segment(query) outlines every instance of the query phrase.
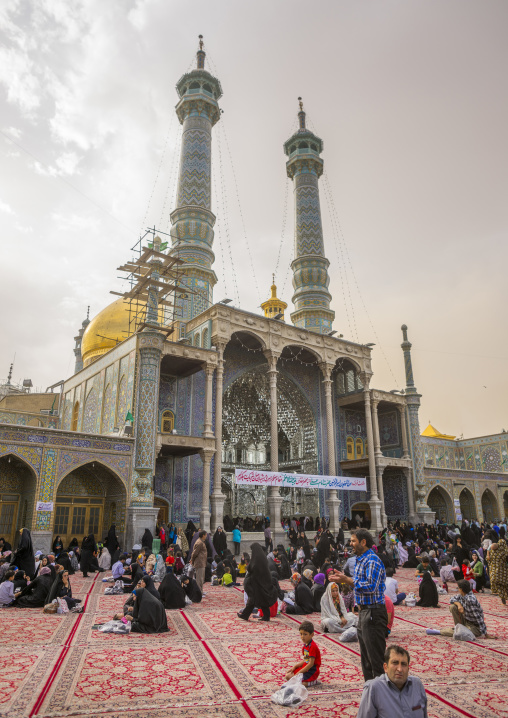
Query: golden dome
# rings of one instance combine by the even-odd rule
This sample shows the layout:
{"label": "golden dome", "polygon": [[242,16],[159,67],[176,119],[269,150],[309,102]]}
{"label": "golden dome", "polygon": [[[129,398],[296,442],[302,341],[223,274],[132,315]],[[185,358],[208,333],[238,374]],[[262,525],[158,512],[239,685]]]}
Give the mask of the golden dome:
{"label": "golden dome", "polygon": [[271,287],[271,298],[261,304],[261,308],[263,309],[264,313],[267,318],[274,318],[280,314],[281,315],[280,319],[285,322],[284,312],[288,305],[277,297],[277,288],[273,277],[273,283]]}
{"label": "golden dome", "polygon": [[[91,320],[84,333],[81,347],[83,366],[86,367],[133,333],[129,331],[129,302],[120,297],[101,311]],[[131,322],[131,330],[134,330],[134,322]]]}

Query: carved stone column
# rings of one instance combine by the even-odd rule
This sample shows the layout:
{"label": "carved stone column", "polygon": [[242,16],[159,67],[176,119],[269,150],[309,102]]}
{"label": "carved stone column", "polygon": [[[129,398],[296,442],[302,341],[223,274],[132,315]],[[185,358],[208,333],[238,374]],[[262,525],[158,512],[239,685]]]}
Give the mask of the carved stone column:
{"label": "carved stone column", "polygon": [[222,493],[221,489],[222,471],[222,407],[223,397],[224,351],[226,343],[215,338],[213,338],[214,344],[217,348],[218,358],[216,376],[215,428],[215,443],[216,449],[215,453],[214,470],[213,489],[211,497],[211,527],[214,532],[218,525],[222,525],[223,521],[223,512],[225,497]]}
{"label": "carved stone column", "polygon": [[212,428],[213,406],[212,408],[213,386],[213,377],[216,366],[207,363],[205,369],[206,384],[205,389],[205,406],[204,429],[203,436],[207,438],[211,438],[214,436]]}
{"label": "carved stone column", "polygon": [[[415,488],[413,478],[413,472],[411,468],[405,468],[404,470],[407,486],[409,509],[409,520],[415,524],[419,522],[419,517],[416,512],[415,501]],[[402,459],[411,460],[408,443],[406,416],[406,409],[405,405],[396,405],[400,413],[401,429],[403,454]]]}
{"label": "carved stone column", "polygon": [[384,467],[380,460],[383,456],[380,445],[379,423],[378,416],[378,409],[379,399],[375,398],[374,393],[371,398],[371,406],[373,429],[374,451],[374,455],[376,466],[377,485],[379,498],[381,502],[381,518],[383,525],[383,527],[386,526],[387,520],[385,508],[383,480]]}
{"label": "carved stone column", "polygon": [[211,461],[215,451],[209,449],[205,449],[199,452],[203,462],[203,474],[202,497],[202,506],[200,514],[200,528],[210,532],[210,485],[211,475],[210,471],[211,467]]}
{"label": "carved stone column", "polygon": [[[324,363],[319,365],[324,377],[323,381],[325,393],[326,422],[327,434],[328,456],[328,474],[332,476],[336,476],[336,446],[333,416],[332,389],[332,381],[331,374],[334,366]],[[339,511],[341,503],[336,489],[327,490],[327,497],[326,502],[329,510],[330,524],[329,528],[334,534],[338,532],[340,525]]]}
{"label": "carved stone column", "polygon": [[381,506],[381,502],[378,495],[377,484],[377,478],[374,445],[371,406],[371,400],[369,387],[370,381],[370,374],[362,373],[360,378],[364,387],[365,414],[367,434],[368,450],[369,472],[371,498],[369,502],[371,509],[371,529],[378,532],[382,527]]}
{"label": "carved stone column", "polygon": [[[276,365],[280,354],[267,349],[264,353],[269,365],[268,372],[270,384],[270,407],[271,429],[270,462],[270,468],[272,472],[278,472],[278,419],[277,396],[277,373]],[[281,508],[283,500],[278,487],[268,487],[267,503],[273,542],[276,546],[276,539],[280,537],[282,532],[281,523]]]}
{"label": "carved stone column", "polygon": [[407,428],[406,419],[406,409],[404,405],[396,405],[400,413],[401,426],[402,442],[403,452],[402,459],[411,459],[408,446]]}

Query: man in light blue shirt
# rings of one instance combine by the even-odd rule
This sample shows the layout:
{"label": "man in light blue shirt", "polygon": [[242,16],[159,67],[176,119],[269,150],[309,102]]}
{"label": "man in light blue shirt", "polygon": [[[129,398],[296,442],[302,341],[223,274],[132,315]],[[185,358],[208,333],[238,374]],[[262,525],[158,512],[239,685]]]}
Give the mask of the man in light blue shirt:
{"label": "man in light blue shirt", "polygon": [[112,567],[112,573],[114,580],[121,580],[123,576],[124,572],[124,567],[126,560],[126,554],[122,554],[119,559]]}
{"label": "man in light blue shirt", "polygon": [[366,682],[363,691],[357,718],[428,718],[427,707],[427,699],[422,682],[417,676],[409,676],[410,655],[405,648],[392,644],[386,650],[384,660],[384,674]]}

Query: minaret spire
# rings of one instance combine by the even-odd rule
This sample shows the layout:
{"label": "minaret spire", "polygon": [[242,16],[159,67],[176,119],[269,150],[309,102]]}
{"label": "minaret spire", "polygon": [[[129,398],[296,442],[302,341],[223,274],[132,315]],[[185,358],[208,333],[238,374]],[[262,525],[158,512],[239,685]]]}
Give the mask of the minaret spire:
{"label": "minaret spire", "polygon": [[213,288],[218,280],[212,267],[215,258],[212,249],[214,234],[215,215],[211,212],[211,151],[212,127],[221,119],[218,101],[222,95],[221,83],[205,69],[205,54],[202,34],[200,34],[196,68],[182,76],[176,86],[180,100],[175,109],[179,120],[183,127],[176,209],[171,213],[172,231],[172,245],[171,254],[180,258],[184,263],[181,268],[184,274],[183,281],[192,291],[183,298],[178,298],[176,303],[179,317],[184,323],[209,307],[213,301]]}
{"label": "minaret spire", "polygon": [[83,369],[82,348],[82,340],[84,333],[90,322],[89,318],[90,306],[87,306],[87,313],[86,318],[87,319],[83,320],[81,328],[78,330],[78,334],[74,337],[75,341],[75,345],[74,352],[76,358],[75,361],[75,366],[74,373],[76,373],[82,369]]}
{"label": "minaret spire", "polygon": [[284,145],[284,152],[289,158],[286,164],[287,173],[294,183],[295,209],[295,259],[292,261],[295,311],[290,315],[294,325],[319,333],[326,334],[330,332],[335,314],[330,308],[331,296],[328,290],[329,280],[328,272],[329,262],[325,256],[319,194],[318,180],[323,171],[323,161],[320,156],[323,149],[323,141],[306,128],[306,114],[303,108],[303,100],[299,96],[299,129]]}
{"label": "minaret spire", "polygon": [[403,336],[401,347],[403,351],[406,381],[406,387],[405,391],[408,414],[410,439],[413,462],[413,473],[417,497],[417,513],[422,521],[433,524],[435,515],[426,503],[426,487],[424,471],[424,459],[419,420],[420,396],[414,382],[411,354],[412,343],[408,340],[408,328],[404,323],[401,328]]}

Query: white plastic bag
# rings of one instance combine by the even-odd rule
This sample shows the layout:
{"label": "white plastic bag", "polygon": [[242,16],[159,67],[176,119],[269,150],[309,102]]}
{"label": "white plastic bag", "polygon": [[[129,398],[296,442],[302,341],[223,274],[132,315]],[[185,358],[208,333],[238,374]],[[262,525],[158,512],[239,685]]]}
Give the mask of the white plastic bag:
{"label": "white plastic bag", "polygon": [[131,624],[130,620],[125,623],[120,620],[111,620],[106,623],[98,627],[98,631],[109,633],[109,632],[114,633],[126,634],[130,633],[131,629]]}
{"label": "white plastic bag", "polygon": [[303,674],[300,673],[295,675],[288,681],[282,685],[280,689],[270,696],[272,701],[280,705],[297,707],[308,697],[308,690],[302,685],[303,678]]}
{"label": "white plastic bag", "polygon": [[465,626],[461,624],[456,624],[454,630],[454,634],[453,636],[455,640],[466,641],[475,641],[475,636],[470,629]]}
{"label": "white plastic bag", "polygon": [[358,640],[357,633],[357,628],[353,626],[349,628],[342,632],[339,636],[339,641],[344,642],[353,642]]}

